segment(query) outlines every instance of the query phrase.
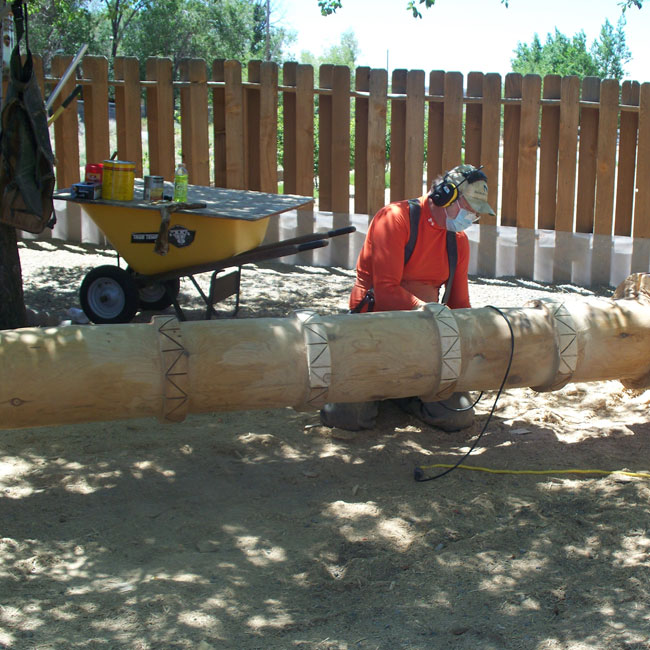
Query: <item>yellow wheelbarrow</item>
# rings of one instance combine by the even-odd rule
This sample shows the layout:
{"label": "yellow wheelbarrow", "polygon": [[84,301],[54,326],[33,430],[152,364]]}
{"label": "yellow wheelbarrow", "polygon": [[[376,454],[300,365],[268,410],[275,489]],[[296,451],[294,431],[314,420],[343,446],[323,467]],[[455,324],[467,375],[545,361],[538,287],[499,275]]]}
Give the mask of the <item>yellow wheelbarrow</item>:
{"label": "yellow wheelbarrow", "polygon": [[[309,197],[189,185],[187,203],[178,204],[164,199],[172,193],[172,184],[166,182],[163,201],[154,203],[143,200],[143,179],[135,179],[134,200],[126,201],[74,197],[70,188],[57,191],[53,198],[78,203],[101,230],[119,255],[129,266],[125,269],[115,265],[104,265],[94,268],[85,276],[80,288],[80,302],[86,316],[94,323],[129,323],[139,310],[161,310],[173,305],[179,320],[186,320],[178,300],[181,277],[189,277],[206,305],[206,319],[216,313],[213,305],[231,295],[236,295],[235,315],[239,307],[241,269],[242,265],[276,258],[328,245],[327,239],[356,231],[352,226],[262,245],[271,216],[307,205],[314,200]],[[202,290],[194,276],[212,271],[209,294]]]}

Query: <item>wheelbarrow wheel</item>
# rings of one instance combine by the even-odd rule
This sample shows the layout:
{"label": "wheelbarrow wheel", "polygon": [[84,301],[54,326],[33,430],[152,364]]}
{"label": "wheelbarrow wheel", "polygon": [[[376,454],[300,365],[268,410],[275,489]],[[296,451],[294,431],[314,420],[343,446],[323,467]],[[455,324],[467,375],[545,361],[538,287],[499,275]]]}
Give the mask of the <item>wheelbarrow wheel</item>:
{"label": "wheelbarrow wheel", "polygon": [[80,301],[84,312],[91,321],[97,324],[129,323],[137,313],[139,301],[138,290],[131,276],[127,271],[116,266],[106,265],[91,270],[85,277],[80,288]]}
{"label": "wheelbarrow wheel", "polygon": [[165,309],[171,305],[177,297],[180,291],[180,279],[177,278],[163,282],[156,282],[139,287],[139,304],[141,309],[146,310],[161,310]]}

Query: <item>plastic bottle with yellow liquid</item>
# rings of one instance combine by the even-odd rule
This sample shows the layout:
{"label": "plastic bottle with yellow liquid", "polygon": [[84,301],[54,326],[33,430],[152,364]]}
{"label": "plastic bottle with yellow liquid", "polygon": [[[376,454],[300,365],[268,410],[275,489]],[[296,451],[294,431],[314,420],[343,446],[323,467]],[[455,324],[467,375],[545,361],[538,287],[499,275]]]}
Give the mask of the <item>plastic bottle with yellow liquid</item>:
{"label": "plastic bottle with yellow liquid", "polygon": [[187,202],[188,190],[188,171],[184,164],[184,158],[178,165],[175,170],[174,181],[174,186],[173,201],[178,202]]}

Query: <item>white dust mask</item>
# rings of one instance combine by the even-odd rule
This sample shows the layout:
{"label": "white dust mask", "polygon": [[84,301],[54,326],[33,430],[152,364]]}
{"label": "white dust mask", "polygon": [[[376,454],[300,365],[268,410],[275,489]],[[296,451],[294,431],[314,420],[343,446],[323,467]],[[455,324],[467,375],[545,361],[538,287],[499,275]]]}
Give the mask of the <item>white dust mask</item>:
{"label": "white dust mask", "polygon": [[466,230],[470,226],[478,219],[477,215],[463,208],[459,208],[457,215],[452,218],[447,212],[446,225],[447,230],[455,232],[460,232]]}

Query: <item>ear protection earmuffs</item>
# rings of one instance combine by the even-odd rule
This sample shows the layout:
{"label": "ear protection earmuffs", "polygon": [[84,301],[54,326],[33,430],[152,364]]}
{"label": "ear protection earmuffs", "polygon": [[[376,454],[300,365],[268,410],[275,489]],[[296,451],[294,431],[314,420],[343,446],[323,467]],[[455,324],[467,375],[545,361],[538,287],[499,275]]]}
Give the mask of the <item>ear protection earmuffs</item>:
{"label": "ear protection earmuffs", "polygon": [[448,179],[449,173],[445,174],[442,181],[432,189],[430,196],[434,204],[439,207],[446,207],[450,205],[458,199],[459,193],[458,187],[465,182],[472,183],[481,180],[487,181],[487,176],[481,171],[482,166],[469,172],[462,172],[463,180],[457,184]]}

